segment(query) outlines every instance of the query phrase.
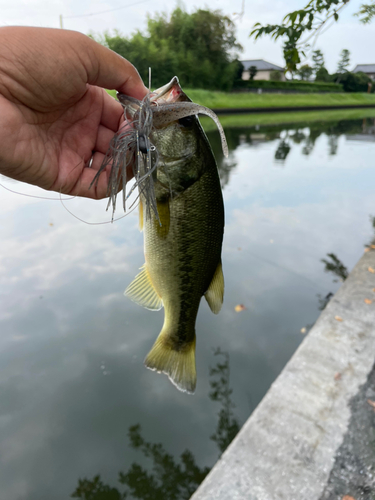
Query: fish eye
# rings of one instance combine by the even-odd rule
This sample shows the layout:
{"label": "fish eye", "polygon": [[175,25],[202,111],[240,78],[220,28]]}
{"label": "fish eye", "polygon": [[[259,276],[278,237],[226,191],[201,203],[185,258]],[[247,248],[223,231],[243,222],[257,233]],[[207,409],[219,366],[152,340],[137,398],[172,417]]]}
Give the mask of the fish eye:
{"label": "fish eye", "polygon": [[187,116],[178,120],[180,125],[184,127],[188,127],[192,125],[194,120],[194,116]]}

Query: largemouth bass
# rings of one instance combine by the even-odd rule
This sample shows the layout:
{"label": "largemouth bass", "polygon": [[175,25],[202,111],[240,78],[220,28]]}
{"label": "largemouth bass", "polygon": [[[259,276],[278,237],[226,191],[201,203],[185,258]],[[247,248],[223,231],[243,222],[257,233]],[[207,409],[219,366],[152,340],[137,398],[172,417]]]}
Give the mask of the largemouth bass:
{"label": "largemouth bass", "polygon": [[[147,179],[148,185],[139,183],[140,207],[140,228],[144,233],[145,263],[140,272],[126,290],[125,295],[142,306],[152,310],[160,310],[164,305],[165,315],[163,327],[144,363],[150,369],[165,373],[177,388],[193,394],[196,386],[195,347],[196,343],[195,324],[201,299],[204,295],[213,313],[219,313],[223,301],[224,283],[221,261],[221,253],[224,225],[224,211],[221,187],[214,155],[196,114],[201,111],[217,120],[211,111],[192,103],[183,91],[175,77],[170,83],[152,93],[145,113],[141,103],[132,98],[119,94],[118,98],[125,108],[127,116],[143,124],[136,135],[136,152],[146,158],[138,167],[137,178]],[[111,194],[115,193],[119,183],[118,176],[113,175],[114,188]],[[224,152],[226,147],[225,137],[221,128]],[[148,118],[152,109],[152,121]]]}

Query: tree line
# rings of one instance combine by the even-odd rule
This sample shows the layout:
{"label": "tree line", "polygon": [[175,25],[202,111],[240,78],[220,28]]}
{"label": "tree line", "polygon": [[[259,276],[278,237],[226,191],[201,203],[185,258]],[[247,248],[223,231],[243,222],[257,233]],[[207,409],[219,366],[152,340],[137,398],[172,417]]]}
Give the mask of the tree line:
{"label": "tree line", "polygon": [[[348,69],[350,65],[350,54],[349,50],[345,49],[342,50],[338,62],[336,72],[330,75],[325,66],[324,55],[320,49],[312,51],[312,64],[301,64],[295,73],[303,80],[309,80],[313,79],[318,82],[329,82],[340,83],[343,85],[343,89],[348,92],[359,92],[357,91],[367,92],[369,88],[367,84],[372,83],[371,77],[361,72],[354,73],[349,71]],[[370,90],[375,91],[371,87],[370,85]]]}
{"label": "tree line", "polygon": [[119,31],[105,32],[101,35],[89,34],[92,38],[113,50],[132,62],[136,66],[147,87],[149,66],[152,70],[152,87],[155,88],[166,84],[174,75],[178,76],[183,87],[228,90],[232,88],[236,79],[240,78],[242,71],[242,67],[238,60],[238,53],[243,50],[241,45],[237,42],[235,34],[235,25],[229,17],[224,15],[218,10],[198,9],[190,14],[178,6],[169,16],[165,13],[148,16],[147,23],[147,30],[143,33],[138,30],[129,37],[122,35]]}
{"label": "tree line", "polygon": [[[198,88],[229,91],[241,86],[240,82],[244,68],[239,59],[239,54],[243,49],[236,39],[234,22],[219,10],[198,9],[191,13],[186,12],[182,7],[176,7],[170,15],[157,13],[152,17],[148,15],[145,33],[138,30],[128,37],[116,30],[99,34],[91,33],[89,36],[123,56],[135,65],[147,86],[150,66],[152,71],[152,87],[157,88],[168,82],[174,75],[178,76],[183,88]],[[341,83],[345,91],[353,92],[358,91],[366,92],[371,79],[366,74],[349,72],[350,54],[346,48],[342,51],[336,72],[330,75],[326,68],[322,51],[316,49],[312,54],[312,64],[302,63],[297,52],[297,62],[290,63],[290,53],[284,48],[285,66],[288,78],[324,82],[332,82]],[[262,35],[270,35],[276,38],[275,34],[286,27],[284,25],[259,27],[250,34],[256,38]],[[270,75],[272,80],[281,80],[281,75],[279,70]],[[250,67],[250,79],[254,78],[257,72],[256,67]],[[331,4],[334,0],[324,0]],[[298,30],[298,26],[293,27]]]}

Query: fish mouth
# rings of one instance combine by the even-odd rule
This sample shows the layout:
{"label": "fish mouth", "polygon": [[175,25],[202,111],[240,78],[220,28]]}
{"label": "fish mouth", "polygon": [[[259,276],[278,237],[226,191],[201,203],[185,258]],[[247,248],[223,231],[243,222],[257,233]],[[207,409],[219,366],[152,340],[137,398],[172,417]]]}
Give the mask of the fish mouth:
{"label": "fish mouth", "polygon": [[184,93],[180,86],[178,78],[174,76],[169,83],[146,95],[144,99],[140,101],[132,97],[117,92],[117,98],[124,108],[125,118],[129,118],[136,121],[138,130],[148,137],[153,128],[157,129],[174,122],[178,122],[182,118],[202,114],[209,116],[213,119],[218,127],[221,138],[223,153],[225,157],[228,157],[228,147],[226,141],[225,134],[218,118],[214,112],[204,106],[193,103],[189,97]]}
{"label": "fish mouth", "polygon": [[[154,110],[158,105],[171,104],[179,102],[191,102],[191,100],[183,91],[179,83],[178,77],[174,76],[169,83],[149,93],[146,97]],[[141,104],[141,101],[126,95],[117,92],[117,97],[121,104],[126,107],[131,119],[139,109]]]}
{"label": "fish mouth", "polygon": [[150,94],[150,103],[164,104],[187,101],[192,102],[188,97],[183,91],[179,83],[179,80],[177,76],[174,76],[169,83],[157,89]]}
{"label": "fish mouth", "polygon": [[179,85],[179,81],[177,76],[174,76],[170,82],[151,93],[150,100],[152,102],[159,98],[160,98],[166,94],[169,94],[171,90],[175,85]]}

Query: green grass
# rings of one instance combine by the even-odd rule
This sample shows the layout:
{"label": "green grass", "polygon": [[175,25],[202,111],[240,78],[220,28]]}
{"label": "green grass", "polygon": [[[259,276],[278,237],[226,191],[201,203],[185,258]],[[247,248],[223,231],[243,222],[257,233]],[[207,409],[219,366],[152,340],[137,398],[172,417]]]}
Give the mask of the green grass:
{"label": "green grass", "polygon": [[108,90],[107,88],[107,93],[113,97],[116,98],[116,91],[114,90]]}
{"label": "green grass", "polygon": [[[375,94],[359,93],[330,93],[284,94],[277,94],[235,93],[229,93],[197,89],[184,89],[192,101],[203,105],[210,108],[249,108],[264,107],[305,106],[313,106],[328,105],[332,106],[347,105],[362,105],[375,104]],[[116,92],[113,90],[106,91],[115,98]]]}
{"label": "green grass", "polygon": [[[221,123],[224,128],[228,128],[251,127],[257,125],[267,125],[286,124],[302,122],[321,122],[368,118],[375,117],[375,108],[373,109],[340,110],[324,111],[295,112],[289,113],[270,113],[227,115],[220,115],[219,118]],[[208,132],[217,129],[215,124],[209,117],[201,117],[200,120],[205,131]]]}
{"label": "green grass", "polygon": [[[375,104],[375,94],[359,93],[306,94],[274,94],[228,93],[195,89],[187,89],[186,92],[193,101],[210,108],[262,107],[330,105],[334,106],[348,104],[356,104],[360,105]],[[255,125],[274,124],[284,124],[298,122],[329,121],[375,117],[375,108],[373,109],[339,110],[325,111],[297,111],[289,113],[270,113],[227,115],[220,115],[219,119],[224,127],[250,127]],[[201,122],[207,132],[216,128],[214,123],[210,118],[202,117]],[[111,96],[116,97],[116,90],[106,90]]]}
{"label": "green grass", "polygon": [[375,94],[359,93],[328,93],[324,94],[320,93],[298,94],[276,94],[234,93],[228,93],[213,91],[194,89],[185,89],[192,101],[203,105],[210,108],[253,108],[257,107],[312,106],[319,106],[324,105],[328,106],[351,105],[358,105],[375,104]]}

